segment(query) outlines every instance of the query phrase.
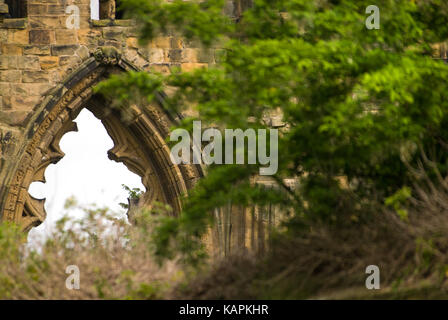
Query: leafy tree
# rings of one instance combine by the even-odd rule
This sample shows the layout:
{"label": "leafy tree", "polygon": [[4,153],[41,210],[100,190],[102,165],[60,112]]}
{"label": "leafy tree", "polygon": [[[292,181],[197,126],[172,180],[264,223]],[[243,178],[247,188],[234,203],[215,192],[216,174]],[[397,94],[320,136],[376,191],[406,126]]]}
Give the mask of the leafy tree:
{"label": "leafy tree", "polygon": [[[156,91],[168,86],[176,88],[175,93],[166,99],[166,108],[179,111],[194,107],[203,123],[221,128],[269,128],[266,114],[280,112],[286,125],[279,138],[279,171],[273,176],[284,192],[266,190],[252,182],[260,165],[211,165],[207,175],[189,195],[180,219],[167,219],[159,236],[160,253],[168,254],[171,236],[181,235],[186,240],[183,250],[191,250],[196,243],[186,236],[200,237],[211,220],[213,209],[225,205],[228,201],[245,206],[268,203],[278,204],[294,212],[289,223],[290,231],[302,230],[311,221],[336,225],[364,219],[386,202],[394,206],[395,197],[403,203],[402,194],[409,194],[410,176],[402,160],[405,155],[410,163],[417,161],[419,147],[433,152],[442,170],[446,161],[446,152],[439,144],[446,139],[448,96],[445,81],[448,76],[448,67],[442,60],[432,59],[434,45],[448,38],[448,2],[439,0],[377,0],[381,15],[380,30],[368,30],[365,25],[367,7],[372,1],[322,0],[255,0],[236,23],[223,13],[224,0],[197,1],[125,0],[122,4],[124,10],[140,22],[142,43],[161,33],[181,35],[189,41],[198,41],[206,48],[217,48],[218,64],[188,73],[175,70],[169,75],[133,72],[113,77],[97,89],[124,106],[133,101],[135,92],[151,101]],[[294,191],[283,184],[283,179],[296,176],[300,186]],[[191,129],[192,118],[186,118],[180,126]]]}

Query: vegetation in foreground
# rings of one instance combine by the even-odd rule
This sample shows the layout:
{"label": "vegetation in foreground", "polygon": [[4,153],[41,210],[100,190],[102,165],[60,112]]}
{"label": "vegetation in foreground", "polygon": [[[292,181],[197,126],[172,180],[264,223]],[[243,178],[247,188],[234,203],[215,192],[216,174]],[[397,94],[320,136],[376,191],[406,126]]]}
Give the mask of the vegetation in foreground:
{"label": "vegetation in foreground", "polygon": [[[163,299],[171,286],[181,279],[188,268],[180,268],[177,260],[166,261],[162,266],[153,254],[153,243],[150,239],[152,228],[158,222],[153,213],[143,212],[138,215],[133,226],[124,220],[120,220],[108,213],[107,209],[87,208],[79,208],[85,210],[85,217],[78,219],[65,217],[58,221],[56,226],[50,235],[39,243],[27,244],[25,234],[16,226],[10,223],[3,223],[0,227],[0,299]],[[79,289],[70,290],[66,285],[67,280],[73,285],[69,277],[72,272],[68,266],[76,266],[80,276]]]}
{"label": "vegetation in foreground", "polygon": [[[272,177],[279,189],[267,189],[253,182],[263,164],[230,165],[212,164],[207,169],[207,173],[185,200],[183,213],[179,218],[167,219],[155,232],[160,232],[157,247],[158,253],[167,257],[173,256],[172,239],[178,238],[182,251],[198,261],[195,253],[203,235],[213,221],[212,211],[228,204],[245,207],[275,205],[290,213],[286,226],[289,234],[312,232],[315,224],[336,228],[343,227],[353,221],[370,221],[387,206],[406,220],[416,180],[410,169],[417,167],[422,160],[421,152],[427,153],[443,176],[447,174],[447,154],[448,93],[445,82],[448,75],[448,66],[442,59],[435,59],[437,45],[448,39],[448,2],[436,0],[380,0],[375,3],[380,10],[380,29],[368,29],[366,25],[368,1],[336,0],[313,1],[307,0],[253,0],[236,22],[223,13],[225,0],[194,1],[128,0],[121,3],[127,14],[138,20],[142,44],[160,34],[181,38],[202,47],[204,54],[213,54],[217,63],[210,63],[208,67],[186,72],[174,69],[167,75],[143,72],[131,72],[113,76],[96,89],[112,101],[114,106],[123,110],[133,103],[143,104],[153,100],[156,92],[168,88],[174,93],[165,99],[165,109],[178,113],[192,108],[194,116],[185,118],[179,126],[191,131],[193,120],[202,120],[202,127],[211,126],[220,129],[271,129],[270,116],[280,116],[279,152],[278,171]],[[298,188],[292,189],[283,181],[289,178],[297,178]]]}
{"label": "vegetation in foreground", "polygon": [[[18,227],[8,223],[0,226],[0,299],[377,299],[448,299],[448,185],[434,185],[429,179],[425,179],[416,188],[420,196],[410,199],[416,204],[404,220],[391,210],[380,212],[367,221],[354,221],[338,227],[315,223],[310,231],[291,234],[279,233],[273,234],[273,241],[267,254],[261,257],[242,252],[221,259],[203,260],[200,264],[190,265],[181,253],[176,259],[162,259],[157,254],[154,228],[163,223],[164,206],[152,211],[141,211],[134,216],[135,221],[133,225],[108,215],[106,210],[85,208],[86,216],[78,221],[65,218],[59,221],[52,235],[40,245],[31,247],[25,243],[25,236]],[[365,288],[365,267],[371,264],[379,265],[381,272],[381,290],[370,291]],[[66,268],[72,264],[79,268],[81,277],[79,290],[69,290],[66,286],[67,277]]]}
{"label": "vegetation in foreground", "polygon": [[[437,0],[376,0],[381,13],[381,29],[371,31],[365,27],[367,1],[329,0],[255,0],[236,24],[223,14],[223,0],[196,1],[124,0],[123,9],[139,21],[142,41],[149,41],[160,32],[199,43],[205,51],[218,47],[214,65],[191,72],[174,71],[169,75],[133,72],[113,77],[96,89],[121,108],[153,100],[155,92],[170,86],[174,94],[166,99],[166,108],[177,113],[193,106],[198,117],[184,119],[181,126],[190,130],[192,121],[198,119],[217,128],[270,129],[269,114],[280,114],[285,125],[279,137],[279,170],[273,177],[283,191],[267,190],[252,182],[261,165],[211,165],[206,176],[185,200],[184,211],[179,218],[159,218],[151,228],[145,223],[132,227],[121,225],[126,232],[122,242],[121,231],[106,242],[92,224],[81,224],[88,236],[84,238],[72,228],[59,230],[40,252],[30,252],[17,245],[23,238],[12,225],[1,227],[0,295],[7,298],[67,297],[68,290],[54,285],[65,281],[65,264],[77,264],[86,272],[84,289],[76,294],[85,298],[153,298],[168,297],[226,298],[370,298],[364,287],[365,267],[373,263],[381,268],[381,298],[446,298],[447,256],[447,153],[448,94],[445,81],[448,77],[448,64],[435,58],[437,45],[448,39],[448,2]],[[239,206],[278,205],[291,214],[285,224],[286,232],[277,235],[268,255],[262,258],[232,257],[208,266],[199,241],[213,222],[211,211],[230,202]],[[296,177],[300,186],[293,190],[283,183],[284,178]]]}

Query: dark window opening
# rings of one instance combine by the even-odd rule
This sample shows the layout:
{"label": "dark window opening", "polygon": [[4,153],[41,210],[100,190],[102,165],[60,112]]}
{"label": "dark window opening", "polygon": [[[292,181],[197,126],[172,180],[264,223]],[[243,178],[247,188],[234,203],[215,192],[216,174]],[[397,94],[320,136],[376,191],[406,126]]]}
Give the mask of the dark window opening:
{"label": "dark window opening", "polygon": [[27,16],[27,1],[25,0],[6,0],[5,2],[8,6],[9,10],[9,14],[5,16],[7,17],[5,18],[23,18]]}
{"label": "dark window opening", "polygon": [[124,13],[125,13],[121,6],[122,2],[121,0],[116,0],[116,10],[115,19],[122,19],[126,18],[124,17]]}

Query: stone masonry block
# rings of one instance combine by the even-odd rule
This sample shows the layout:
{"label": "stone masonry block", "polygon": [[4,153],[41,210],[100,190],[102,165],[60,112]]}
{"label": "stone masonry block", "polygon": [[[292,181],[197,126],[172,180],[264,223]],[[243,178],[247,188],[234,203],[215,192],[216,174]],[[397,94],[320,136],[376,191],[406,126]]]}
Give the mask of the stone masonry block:
{"label": "stone masonry block", "polygon": [[11,89],[10,90],[11,95],[17,96],[18,95],[24,96],[28,96],[30,93],[28,85],[30,84],[16,83],[12,83],[10,86]]}
{"label": "stone masonry block", "polygon": [[22,77],[22,72],[18,70],[3,70],[5,71],[0,71],[0,81],[3,82],[9,82],[11,83],[20,82]]}
{"label": "stone masonry block", "polygon": [[53,56],[70,55],[74,55],[76,51],[79,47],[78,45],[52,45],[51,48],[51,53]]}
{"label": "stone masonry block", "polygon": [[31,30],[29,34],[29,38],[30,44],[50,44],[54,42],[55,35],[54,37],[55,32],[52,30]]}
{"label": "stone masonry block", "polygon": [[29,70],[40,70],[40,65],[38,56],[19,56],[18,55],[17,60],[18,69]]}
{"label": "stone masonry block", "polygon": [[12,55],[19,56],[23,54],[23,46],[14,44],[3,43],[1,46],[1,54],[4,55]]}
{"label": "stone masonry block", "polygon": [[24,46],[23,51],[24,49],[24,55],[36,55],[41,56],[50,55],[51,53],[50,46],[46,45],[30,45],[28,46]]}
{"label": "stone masonry block", "polygon": [[25,29],[27,25],[27,20],[22,18],[18,18],[20,19],[7,19],[3,21],[3,25],[2,26],[3,28],[14,29]]}
{"label": "stone masonry block", "polygon": [[29,3],[28,6],[28,15],[43,15],[47,13],[47,5],[43,3]]}
{"label": "stone masonry block", "polygon": [[40,65],[42,70],[45,70],[55,68],[59,65],[59,57],[53,56],[44,56],[39,58]]}
{"label": "stone masonry block", "polygon": [[27,83],[48,83],[50,80],[50,74],[44,71],[24,71],[23,74],[22,82]]}
{"label": "stone masonry block", "polygon": [[27,30],[10,30],[8,33],[8,42],[14,44],[29,44],[29,34]]}
{"label": "stone masonry block", "polygon": [[77,42],[77,35],[76,30],[64,29],[58,29],[55,31],[56,39],[56,44],[61,45],[68,45],[73,44]]}
{"label": "stone masonry block", "polygon": [[18,69],[17,56],[0,56],[0,70],[17,69]]}
{"label": "stone masonry block", "polygon": [[11,94],[11,84],[8,82],[0,82],[0,96],[7,96]]}

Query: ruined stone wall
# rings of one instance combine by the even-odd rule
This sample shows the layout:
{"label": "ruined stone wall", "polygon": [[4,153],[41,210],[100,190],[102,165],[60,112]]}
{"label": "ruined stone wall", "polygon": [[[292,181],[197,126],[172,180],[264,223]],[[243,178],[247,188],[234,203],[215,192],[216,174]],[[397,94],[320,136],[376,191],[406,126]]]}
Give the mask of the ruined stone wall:
{"label": "ruined stone wall", "polygon": [[[11,18],[4,0],[0,0],[0,220],[9,220],[21,224],[26,231],[45,220],[44,200],[33,199],[28,193],[28,187],[34,181],[44,181],[45,168],[64,156],[58,145],[63,134],[77,128],[72,121],[83,107],[87,107],[102,121],[116,145],[109,153],[110,158],[124,163],[132,171],[140,175],[148,190],[144,201],[166,200],[176,208],[179,196],[187,191],[202,174],[201,169],[190,165],[174,166],[168,160],[168,150],[164,141],[173,120],[158,107],[141,106],[130,109],[132,121],[121,126],[119,118],[104,112],[107,102],[93,96],[91,87],[111,73],[129,70],[142,70],[169,73],[172,67],[179,67],[186,72],[215,63],[221,53],[219,48],[203,49],[198,45],[170,34],[160,35],[144,47],[138,44],[136,27],[132,21],[111,19],[91,20],[90,0],[25,0],[27,18]],[[217,213],[217,227],[208,234],[206,241],[211,251],[230,254],[232,248],[251,247],[263,252],[267,239],[267,233],[275,217],[272,209],[252,208],[225,208]],[[248,1],[236,1],[230,0],[226,9],[228,14],[237,18],[248,5]],[[70,5],[76,5],[80,10],[79,28],[71,29],[66,26],[72,12],[65,12]]]}
{"label": "ruined stone wall", "polygon": [[[88,79],[94,68],[100,68],[93,62],[96,51],[114,52],[118,57],[114,63],[130,70],[153,70],[167,74],[175,66],[187,71],[200,67],[205,67],[215,62],[217,49],[202,49],[194,43],[189,43],[178,37],[169,34],[161,35],[144,47],[138,45],[136,26],[132,21],[111,19],[91,20],[90,0],[26,0],[27,18],[10,18],[5,0],[0,0],[0,214],[3,218],[6,211],[16,220],[20,212],[13,204],[24,200],[20,193],[32,182],[33,177],[26,178],[28,168],[18,169],[19,163],[26,155],[24,151],[32,141],[42,139],[49,127],[45,118],[58,100],[68,100],[63,96],[75,81],[79,82]],[[80,10],[79,28],[68,28],[67,22],[73,12],[65,10],[72,5],[76,5]],[[168,121],[158,114],[155,126],[169,127]],[[110,64],[109,58],[100,56],[97,62],[105,67]],[[177,177],[181,173],[168,174],[175,181],[184,179]],[[197,170],[193,173],[185,168],[187,177],[195,176]],[[20,186],[12,184],[14,179],[22,181]],[[55,139],[56,135],[52,134],[48,139]],[[128,162],[127,166],[139,166]],[[29,149],[28,155],[34,151]]]}
{"label": "ruined stone wall", "polygon": [[[0,123],[2,131],[10,129],[16,131],[27,117],[49,89],[53,88],[72,72],[100,46],[112,46],[118,49],[124,57],[139,67],[145,69],[153,68],[158,71],[168,72],[171,66],[180,66],[184,71],[214,63],[214,52],[206,52],[178,38],[170,36],[159,36],[148,47],[138,48],[135,29],[129,20],[108,20],[90,21],[90,0],[28,0],[28,17],[23,19],[4,19],[0,26]],[[76,4],[80,9],[80,30],[68,29],[65,24],[69,16],[64,10],[71,4]]]}

